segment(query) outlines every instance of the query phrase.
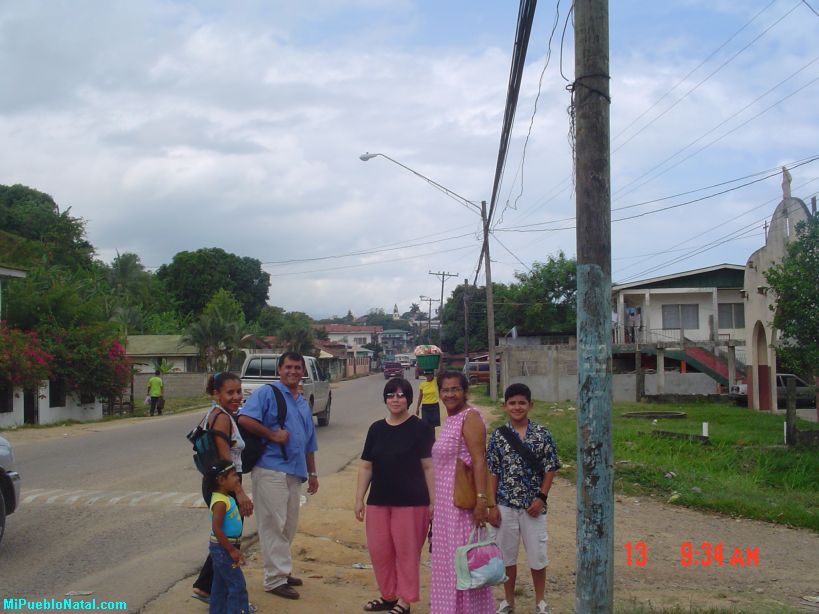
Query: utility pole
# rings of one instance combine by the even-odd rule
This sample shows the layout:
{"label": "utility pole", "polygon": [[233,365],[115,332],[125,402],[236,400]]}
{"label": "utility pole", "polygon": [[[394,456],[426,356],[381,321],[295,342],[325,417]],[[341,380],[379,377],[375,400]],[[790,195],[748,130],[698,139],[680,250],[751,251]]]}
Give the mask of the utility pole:
{"label": "utility pole", "polygon": [[431,342],[431,306],[432,302],[437,302],[437,299],[429,298],[421,295],[420,300],[423,302],[428,302],[429,315],[428,316],[428,342]]}
{"label": "utility pole", "polygon": [[610,122],[608,0],[575,0],[575,80],[571,88],[575,123],[575,138],[577,274],[577,343],[578,375],[577,414],[577,517],[576,530],[577,550],[575,611],[587,614],[601,614],[613,611],[613,545],[614,523],[613,489],[611,336],[610,332],[611,270]]}
{"label": "utility pole", "polygon": [[468,310],[468,302],[469,284],[468,279],[464,279],[464,290],[463,294],[464,314],[464,329],[465,333],[464,340],[464,353],[465,367],[469,361],[468,351],[469,344]]}
{"label": "utility pole", "polygon": [[443,344],[442,343],[442,313],[444,302],[443,303],[444,293],[444,285],[447,278],[451,277],[455,277],[459,274],[453,274],[446,272],[438,272],[434,273],[429,270],[429,274],[441,278],[441,294],[439,312],[439,327],[438,329],[439,335],[438,334],[439,345]]}
{"label": "utility pole", "polygon": [[481,217],[483,225],[485,266],[486,286],[487,318],[489,374],[490,380],[490,399],[494,402],[498,400],[497,379],[497,370],[495,348],[495,330],[494,315],[493,292],[491,277],[491,265],[489,251],[489,222],[487,218],[486,205],[486,201],[482,201],[481,206]]}

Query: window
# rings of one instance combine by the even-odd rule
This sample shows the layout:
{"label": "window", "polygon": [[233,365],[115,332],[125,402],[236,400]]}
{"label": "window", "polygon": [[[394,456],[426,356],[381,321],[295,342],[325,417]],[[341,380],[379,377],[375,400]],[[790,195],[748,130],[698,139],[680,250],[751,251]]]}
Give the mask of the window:
{"label": "window", "polygon": [[66,388],[64,380],[49,380],[49,407],[66,407]]}
{"label": "window", "polygon": [[0,413],[8,413],[13,411],[13,386],[8,382],[4,380],[0,380]]}
{"label": "window", "polygon": [[718,320],[720,329],[737,329],[745,327],[744,308],[744,303],[720,303],[718,306]]}
{"label": "window", "polygon": [[663,329],[678,329],[682,328],[688,330],[699,328],[699,304],[670,304],[662,306],[662,325]]}
{"label": "window", "polygon": [[354,340],[354,344],[359,345],[364,345],[368,343],[368,341],[367,337],[355,337]]}

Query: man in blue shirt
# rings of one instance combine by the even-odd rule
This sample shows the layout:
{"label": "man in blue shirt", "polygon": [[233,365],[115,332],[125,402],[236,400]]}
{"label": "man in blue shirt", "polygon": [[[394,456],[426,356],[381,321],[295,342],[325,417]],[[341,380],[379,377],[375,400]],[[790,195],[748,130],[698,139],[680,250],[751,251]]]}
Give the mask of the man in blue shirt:
{"label": "man in blue shirt", "polygon": [[[253,496],[259,537],[264,564],[264,589],[272,594],[289,599],[298,599],[300,595],[293,587],[302,585],[302,580],[291,575],[292,569],[291,545],[297,529],[301,486],[304,481],[308,482],[308,494],[314,494],[319,488],[315,462],[317,447],[316,435],[310,406],[298,389],[306,368],[303,356],[295,352],[286,352],[279,357],[278,368],[279,382],[272,383],[282,391],[287,404],[287,412],[283,430],[279,426],[275,395],[269,386],[262,386],[249,397],[239,415],[254,419],[241,421],[248,431],[265,439],[269,442],[259,460],[251,472]],[[286,451],[285,457],[279,444],[283,444]]]}

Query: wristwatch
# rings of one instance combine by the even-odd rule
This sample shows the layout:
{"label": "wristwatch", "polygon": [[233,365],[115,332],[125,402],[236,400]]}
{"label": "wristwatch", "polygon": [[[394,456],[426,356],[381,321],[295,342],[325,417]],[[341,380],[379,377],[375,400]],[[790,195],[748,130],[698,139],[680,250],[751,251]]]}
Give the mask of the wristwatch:
{"label": "wristwatch", "polygon": [[541,500],[544,504],[545,505],[548,501],[547,502],[548,495],[547,495],[542,492],[538,492],[535,496],[536,498]]}
{"label": "wristwatch", "polygon": [[315,472],[309,472],[308,475],[308,477],[318,477],[318,474]]}

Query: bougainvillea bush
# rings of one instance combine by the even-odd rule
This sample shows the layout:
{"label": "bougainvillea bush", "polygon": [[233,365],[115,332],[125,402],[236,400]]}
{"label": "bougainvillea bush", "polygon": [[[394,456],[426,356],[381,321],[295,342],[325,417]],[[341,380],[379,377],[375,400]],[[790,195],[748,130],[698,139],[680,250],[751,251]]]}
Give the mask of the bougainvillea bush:
{"label": "bougainvillea bush", "polygon": [[29,389],[38,387],[43,380],[50,379],[53,356],[46,351],[36,332],[27,332],[14,328],[10,328],[0,322],[0,378],[13,386],[18,386]]}
{"label": "bougainvillea bush", "polygon": [[125,354],[125,350],[110,326],[102,325],[49,330],[48,337],[54,357],[52,376],[65,382],[67,389],[81,395],[109,397],[119,395],[130,383],[130,366]]}

